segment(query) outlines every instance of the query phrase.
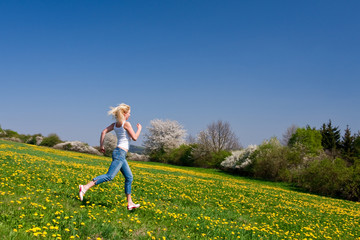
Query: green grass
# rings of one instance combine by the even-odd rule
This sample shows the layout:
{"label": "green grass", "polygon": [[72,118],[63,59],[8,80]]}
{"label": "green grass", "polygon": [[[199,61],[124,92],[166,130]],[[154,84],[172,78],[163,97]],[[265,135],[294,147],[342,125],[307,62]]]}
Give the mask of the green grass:
{"label": "green grass", "polygon": [[126,208],[124,189],[124,179],[120,172],[114,181],[96,186],[88,191],[83,202],[78,199],[78,185],[86,183],[94,177],[107,172],[111,159],[102,157],[4,141],[0,141],[0,236],[7,236],[7,239],[150,239],[360,239],[359,217],[360,213],[360,203],[318,196],[294,191],[286,184],[266,182],[229,175],[216,170],[173,166],[156,163],[128,161],[134,176],[132,197],[134,201],[141,204],[141,208],[130,212]]}

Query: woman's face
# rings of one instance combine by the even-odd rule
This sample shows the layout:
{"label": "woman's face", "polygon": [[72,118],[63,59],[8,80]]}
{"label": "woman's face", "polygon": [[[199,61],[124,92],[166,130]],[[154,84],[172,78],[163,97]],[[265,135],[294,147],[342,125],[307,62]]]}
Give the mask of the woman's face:
{"label": "woman's face", "polygon": [[130,116],[130,110],[126,113],[125,112],[124,118],[125,116],[125,120],[128,120]]}

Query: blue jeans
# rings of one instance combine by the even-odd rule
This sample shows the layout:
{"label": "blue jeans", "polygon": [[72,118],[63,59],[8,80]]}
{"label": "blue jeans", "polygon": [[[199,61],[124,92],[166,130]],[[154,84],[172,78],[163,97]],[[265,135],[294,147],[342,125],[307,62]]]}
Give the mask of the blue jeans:
{"label": "blue jeans", "polygon": [[120,148],[115,148],[112,154],[112,162],[107,173],[103,175],[101,175],[93,179],[96,185],[101,184],[101,183],[113,180],[119,171],[120,170],[125,178],[125,194],[131,194],[131,185],[133,180],[133,176],[129,166],[125,158],[127,153],[126,151]]}

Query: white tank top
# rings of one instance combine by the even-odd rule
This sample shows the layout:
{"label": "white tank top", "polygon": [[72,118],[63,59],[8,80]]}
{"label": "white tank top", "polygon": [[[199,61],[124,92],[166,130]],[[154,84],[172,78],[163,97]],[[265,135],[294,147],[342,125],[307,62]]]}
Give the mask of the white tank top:
{"label": "white tank top", "polygon": [[130,137],[127,132],[124,128],[124,126],[125,122],[124,122],[121,127],[117,127],[115,122],[114,126],[114,130],[116,134],[118,140],[117,144],[117,148],[118,147],[128,150],[129,148]]}

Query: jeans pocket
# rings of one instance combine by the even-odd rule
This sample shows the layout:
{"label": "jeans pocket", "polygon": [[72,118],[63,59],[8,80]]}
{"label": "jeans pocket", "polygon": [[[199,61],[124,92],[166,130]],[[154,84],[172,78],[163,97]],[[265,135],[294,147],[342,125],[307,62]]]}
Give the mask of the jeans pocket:
{"label": "jeans pocket", "polygon": [[121,155],[120,154],[119,150],[118,149],[114,149],[112,153],[112,159],[115,160],[120,160]]}
{"label": "jeans pocket", "polygon": [[121,151],[119,155],[121,155],[119,157],[121,158],[118,160],[122,160],[122,161],[126,159],[126,155],[127,155],[126,151],[122,150],[124,151]]}

